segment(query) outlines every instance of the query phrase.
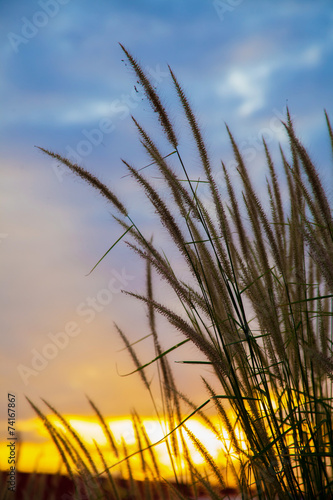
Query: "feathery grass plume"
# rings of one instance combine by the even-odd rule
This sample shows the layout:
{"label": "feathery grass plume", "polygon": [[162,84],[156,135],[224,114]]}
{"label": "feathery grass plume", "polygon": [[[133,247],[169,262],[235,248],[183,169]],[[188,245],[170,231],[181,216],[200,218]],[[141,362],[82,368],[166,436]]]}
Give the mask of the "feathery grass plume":
{"label": "feathery grass plume", "polygon": [[332,127],[330,122],[329,117],[325,109],[324,111],[326,122],[328,129],[331,145],[332,153],[333,156],[333,132]]}
{"label": "feathery grass plume", "polygon": [[68,460],[67,460],[67,455],[72,456],[71,455],[67,448],[67,454],[65,453],[63,448],[60,443],[60,438],[59,434],[55,428],[49,420],[27,396],[26,398],[30,405],[36,413],[41,419],[45,427],[49,433],[59,452],[67,470],[69,476],[72,480],[75,485],[75,479],[70,465]]}
{"label": "feathery grass plume", "polygon": [[225,427],[228,433],[229,438],[231,442],[231,444],[234,448],[239,454],[239,459],[245,452],[241,448],[240,444],[238,442],[238,438],[236,437],[235,430],[232,425],[226,411],[223,406],[221,402],[220,398],[218,398],[216,393],[208,382],[203,378],[203,381],[210,395],[213,399],[215,405]]}
{"label": "feathery grass plume", "polygon": [[150,486],[150,483],[148,475],[148,471],[149,467],[144,454],[141,438],[141,433],[139,427],[140,423],[135,413],[132,416],[132,422],[138,450],[138,454],[140,455],[141,463],[141,468],[144,476],[143,487],[143,498],[148,500],[152,500],[152,494]]}
{"label": "feathery grass plume", "polygon": [[[294,141],[290,141],[290,148],[292,156],[292,167],[294,180],[301,177],[301,168],[298,154],[297,150]],[[300,209],[299,216],[300,220],[303,220],[305,216],[305,206],[301,188],[296,181],[295,184],[295,193],[297,200],[297,204]],[[293,134],[295,135],[294,129],[294,125],[288,108],[287,109],[287,122],[288,126]],[[293,203],[293,200],[290,201]]]}
{"label": "feathery grass plume", "polygon": [[[230,213],[234,223],[236,227],[236,230],[239,242],[248,267],[250,268],[254,268],[254,262],[253,257],[254,251],[251,243],[244,226],[240,212],[240,208],[236,198],[234,190],[227,170],[225,164],[221,161],[224,174],[224,177],[231,205],[231,209],[229,208]],[[232,247],[232,251],[236,256],[236,262],[242,264],[242,259],[237,250],[237,243],[233,242]]]}
{"label": "feathery grass plume", "polygon": [[328,357],[324,355],[315,349],[313,348],[304,347],[312,361],[317,364],[320,371],[321,371],[322,369],[333,382],[333,359],[332,357]]}
{"label": "feathery grass plume", "polygon": [[280,153],[283,167],[287,182],[290,202],[288,222],[288,245],[289,247],[286,252],[287,264],[285,281],[288,283],[289,279],[292,275],[294,268],[293,258],[294,254],[295,236],[297,240],[297,231],[299,231],[299,226],[291,223],[292,219],[295,220],[295,215],[301,213],[302,207],[298,205],[299,198],[296,197],[295,188],[295,183],[292,174],[292,170],[290,165],[287,160],[284,151],[280,145]]}
{"label": "feathery grass plume", "polygon": [[156,325],[155,310],[152,303],[153,299],[152,268],[152,264],[150,260],[147,260],[146,265],[146,285],[148,304],[147,302],[148,316],[148,321],[151,332],[153,336],[155,352],[155,356],[159,358],[158,369],[159,373],[160,391],[164,405],[168,403],[171,397],[170,386],[174,386],[174,382],[171,370],[167,361],[163,355],[162,357],[162,349],[158,337],[156,329]]}
{"label": "feathery grass plume", "polygon": [[107,424],[100,411],[95,404],[91,399],[87,397],[89,403],[92,408],[95,412],[98,418],[103,431],[106,438],[110,445],[111,450],[112,450],[117,458],[119,458],[119,454],[118,449],[116,445],[115,440],[113,436],[109,426]]}
{"label": "feathery grass plume", "polygon": [[[45,404],[59,419],[66,429],[77,443],[82,451],[84,456],[86,457],[91,468],[92,472],[90,472],[85,466],[83,479],[84,483],[89,483],[94,484],[94,487],[103,494],[103,491],[100,482],[98,478],[98,471],[92,457],[87,448],[80,437],[77,433],[73,428],[54,407],[47,402],[43,398],[42,400]],[[83,465],[84,463],[82,459]]]}
{"label": "feathery grass plume", "polygon": [[[219,357],[213,346],[205,339],[203,335],[195,330],[181,317],[163,305],[153,300],[152,303],[155,309],[165,316],[172,325],[179,330],[197,346],[212,362],[214,367],[222,374],[228,371],[227,367]],[[130,292],[126,292],[126,294],[134,297],[148,304],[149,300],[144,296]]]}
{"label": "feathery grass plume", "polygon": [[[223,209],[222,223],[220,218],[220,228],[216,227],[209,212],[201,202],[199,198],[196,198],[196,200],[206,224],[206,229],[209,231],[210,239],[206,241],[214,244],[214,252],[216,260],[216,264],[219,269],[219,273],[228,280],[232,280],[233,276],[232,265],[235,261],[233,236],[230,227],[228,220]],[[223,230],[221,229],[223,225]]]}
{"label": "feathery grass plume", "polygon": [[[278,248],[273,234],[264,211],[253,187],[245,165],[244,161],[236,143],[228,127],[227,129],[238,165],[238,170],[242,180],[245,191],[243,194],[244,202],[251,222],[255,237],[256,245],[257,255],[261,261],[261,265],[266,272],[269,268],[266,246],[263,241],[262,225],[269,240],[272,252],[276,262],[280,269],[283,269]],[[268,289],[272,288],[270,273],[264,275]]]}
{"label": "feathery grass plume", "polygon": [[[185,442],[182,426],[188,418],[182,418],[181,409],[185,403],[206,422],[224,447],[228,467],[234,476],[243,498],[273,499],[278,498],[329,498],[333,492],[332,346],[333,238],[331,207],[315,166],[297,136],[288,110],[285,127],[289,140],[290,162],[281,148],[282,175],[263,139],[267,172],[266,184],[269,204],[267,210],[253,185],[249,170],[233,136],[227,128],[242,184],[240,196],[223,162],[222,166],[228,198],[224,201],[216,183],[201,131],[188,99],[172,71],[171,76],[205,175],[203,182],[209,186],[212,204],[206,204],[200,196],[200,182],[192,179],[191,172],[179,152],[180,146],[167,111],[145,73],[132,56],[123,48],[151,104],[158,115],[165,135],[173,150],[166,156],[145,129],[133,118],[141,142],[163,181],[162,188],[125,161],[131,175],[142,188],[175,246],[184,265],[180,272],[173,269],[165,254],[135,226],[126,210],[120,212],[126,219],[114,217],[131,238],[126,244],[147,264],[146,294],[125,292],[145,303],[156,356],[149,364],[156,363],[158,369],[162,410],[155,408],[163,427],[176,482],[188,477],[193,487],[193,496],[198,497],[201,486],[210,498],[220,498],[211,477],[196,470]],[[155,316],[158,312],[204,355],[220,389],[216,391],[204,380],[211,399],[197,406],[179,390],[159,339]],[[159,472],[151,444],[139,417],[135,416],[138,451],[128,457],[126,450],[130,494],[136,498],[150,497],[156,491]],[[152,270],[175,292],[183,309],[183,314],[153,299]],[[72,456],[73,463],[83,467],[87,460],[85,452],[70,431],[69,438],[56,436],[63,452],[68,457],[66,445]],[[133,480],[131,457],[140,454],[144,476],[152,482],[145,492]],[[229,435],[230,445],[214,426],[204,411],[209,401],[214,401],[217,413]],[[147,390],[154,401],[151,387],[133,346],[117,327]],[[215,475],[222,474],[196,435],[193,440]],[[100,186],[76,165],[72,170],[108,197]],[[180,179],[169,157],[174,152],[186,179]],[[327,113],[325,113],[330,139],[333,147],[333,134]],[[282,187],[285,180],[287,187],[286,204]],[[95,409],[103,428],[103,416]],[[248,227],[244,222],[244,213],[250,220]],[[223,400],[229,401],[230,415]],[[180,436],[181,448],[176,438],[176,431]],[[170,495],[177,496],[171,486]]]}
{"label": "feathery grass plume", "polygon": [[193,289],[185,283],[181,281],[179,281],[163,257],[159,254],[160,258],[152,257],[151,252],[142,251],[141,249],[131,243],[127,242],[127,245],[142,258],[151,263],[158,275],[164,279],[171,287],[175,292],[177,296],[182,302],[185,305],[192,309],[199,308],[202,313],[209,316],[209,310],[205,301],[197,291]]}
{"label": "feathery grass plume", "polygon": [[[152,478],[148,484],[148,477],[147,475],[145,480],[147,483],[145,486],[146,488],[150,487],[149,493],[145,495],[145,499],[148,499],[148,496],[152,496],[152,498],[158,498],[162,500],[168,500],[169,496],[166,490],[162,486],[162,474],[159,467],[158,463],[158,459],[156,455],[150,439],[148,435],[144,425],[139,415],[134,411],[133,415],[135,422],[136,420],[137,431],[142,437],[145,443],[144,447],[145,451],[143,457],[149,456],[150,460],[146,462],[145,467],[149,469]],[[138,440],[138,446],[141,446],[139,442]]]}
{"label": "feathery grass plume", "polygon": [[[155,311],[150,302],[147,307],[148,311],[148,321],[151,333],[152,333],[155,346],[156,346],[156,352],[159,356],[162,352],[162,350],[159,343],[156,328],[156,324]],[[146,288],[147,298],[151,301],[153,298],[153,294],[152,271],[152,264],[150,260],[147,260],[146,265]],[[151,241],[152,243],[152,238]]]}
{"label": "feathery grass plume", "polygon": [[332,218],[331,211],[327,197],[324,189],[320,180],[319,175],[317,171],[306,150],[299,140],[295,135],[292,125],[285,125],[288,134],[294,148],[302,163],[304,170],[307,175],[309,182],[312,188],[314,197],[319,207],[328,228],[330,232],[332,237]]}
{"label": "feathery grass plume", "polygon": [[[327,221],[323,215],[323,211],[315,197],[312,197],[302,179],[298,168],[294,173],[295,180],[299,190],[301,190],[306,204],[310,211],[313,217],[313,221],[307,218],[303,210],[303,221],[299,221],[299,229],[301,237],[305,237],[306,241],[309,246],[312,258],[316,259],[317,263],[322,266],[322,268],[327,280],[332,284],[333,272],[332,274],[331,266],[326,264],[333,259],[333,252],[331,224],[329,222],[327,226]],[[320,184],[318,175],[317,179]]]}
{"label": "feathery grass plume", "polygon": [[[124,343],[137,369],[141,368],[142,365],[139,360],[137,356],[135,351],[128,340],[126,336],[119,327],[115,324],[115,327]],[[150,384],[143,369],[139,369],[139,373],[142,381],[149,392],[150,390]]]}
{"label": "feathery grass plume", "polygon": [[304,237],[307,242],[309,246],[309,253],[312,258],[316,263],[320,269],[322,276],[326,283],[328,287],[330,292],[333,293],[333,276],[332,259],[326,248],[318,241],[310,227],[308,225],[307,230],[304,230]]}
{"label": "feathery grass plume", "polygon": [[223,478],[221,474],[218,466],[212,457],[209,453],[206,448],[194,434],[184,425],[186,432],[191,439],[195,446],[198,450],[205,460],[205,464],[206,462],[210,467],[219,483],[223,490],[225,488],[225,484]]}
{"label": "feathery grass plume", "polygon": [[96,177],[82,167],[72,162],[56,153],[50,151],[40,147],[37,148],[42,151],[51,157],[59,161],[66,166],[70,170],[74,173],[80,177],[94,188],[98,190],[101,194],[117,208],[122,215],[127,216],[128,213],[126,208],[119,200],[114,193],[112,193],[108,187],[104,184]]}
{"label": "feathery grass plume", "polygon": [[[161,474],[156,456],[151,442],[144,426],[138,414],[134,411],[133,414],[134,419],[136,422],[137,428],[137,432],[139,432],[142,436],[144,440],[146,445],[143,447],[147,449],[151,460],[152,466],[152,474],[155,481],[157,480],[158,481],[161,476]],[[160,488],[160,492],[162,496],[162,492]]]}
{"label": "feathery grass plume", "polygon": [[[161,154],[158,148],[155,144],[152,139],[133,116],[132,119],[136,126],[141,137],[141,142],[146,151],[153,161],[157,166],[172,192],[173,197],[178,207],[183,218],[186,218],[189,211],[190,211],[193,217],[197,219],[201,219],[198,210],[197,205],[186,189],[185,189],[173,170],[166,162],[166,157],[161,156]],[[171,154],[177,153],[175,151]]]}
{"label": "feathery grass plume", "polygon": [[153,87],[146,74],[138,63],[122,44],[119,44],[126,56],[129,61],[131,66],[134,70],[137,76],[154,111],[158,113],[161,124],[169,141],[175,150],[177,148],[178,142],[177,138],[168,115],[164,107],[161,102],[160,98],[157,93]]}
{"label": "feathery grass plume", "polygon": [[285,224],[285,219],[283,206],[282,201],[282,197],[278,179],[273,161],[266,142],[263,138],[263,143],[265,151],[266,158],[267,164],[269,168],[270,176],[272,181],[275,203],[277,214],[277,219],[283,228]]}
{"label": "feathery grass plume", "polygon": [[[158,369],[160,389],[160,393],[163,405],[163,417],[157,407],[153,396],[151,395],[158,420],[165,434],[167,432],[168,424],[170,429],[176,427],[173,418],[174,411],[171,405],[172,393],[170,390],[169,385],[173,386],[174,382],[170,367],[165,357],[159,342],[156,330],[155,319],[155,312],[150,301],[153,300],[153,292],[151,276],[151,263],[148,259],[146,271],[147,277],[146,282],[148,305],[148,316],[150,329],[153,335],[156,358],[155,359],[158,363]],[[178,444],[175,435],[171,434],[170,439],[166,440],[167,449],[176,481],[178,484],[178,475],[174,461],[178,459],[179,455]],[[149,453],[153,453],[153,450],[147,436],[146,441]],[[176,400],[176,413],[180,415],[180,411]],[[162,418],[166,421],[163,427]],[[145,435],[144,429],[142,428],[143,435]],[[152,458],[154,463],[155,460],[154,455]],[[181,420],[179,416],[179,421]]]}
{"label": "feathery grass plume", "polygon": [[[158,369],[160,389],[160,395],[162,402],[163,410],[163,418],[160,414],[156,406],[155,401],[153,401],[157,417],[162,428],[166,435],[168,428],[172,429],[179,426],[182,419],[179,402],[174,390],[175,386],[175,382],[171,368],[166,358],[163,354],[156,330],[155,311],[152,302],[154,300],[152,278],[152,262],[148,259],[146,265],[146,291],[148,302],[147,306],[148,310],[148,319],[150,330],[153,336],[156,358],[158,362]],[[167,439],[165,443],[176,482],[178,485],[178,472],[181,468],[181,462],[178,443],[176,435],[172,433],[169,440]],[[164,419],[164,424],[163,426],[162,419]],[[179,432],[182,436],[180,427]],[[178,467],[175,463],[178,462]]]}
{"label": "feathery grass plume", "polygon": [[[299,193],[297,196],[300,201],[296,203],[296,206],[302,207],[302,211],[299,214],[299,230],[301,231],[304,224],[309,227],[314,226],[320,227],[322,230],[325,226],[325,222],[320,211],[318,206],[312,198],[311,194],[305,184],[302,178],[300,171],[296,171],[294,168],[293,173],[293,177],[295,181],[295,190]],[[313,218],[313,222],[309,220],[308,216],[306,214],[304,208],[305,204]],[[321,237],[326,239],[324,241],[330,242],[329,234],[328,236],[325,231],[321,233]]]}
{"label": "feathery grass plume", "polygon": [[156,191],[148,181],[139,174],[139,172],[124,161],[131,173],[143,187],[148,197],[154,206],[160,217],[162,224],[166,227],[178,248],[187,261],[189,268],[194,276],[198,276],[201,265],[200,260],[191,249],[187,247],[185,239],[179,226],[165,204]]}
{"label": "feathery grass plume", "polygon": [[[317,303],[317,314],[319,334],[321,352],[322,352],[324,356],[328,356],[329,347],[330,341],[329,335],[330,329],[329,318],[331,314],[329,307],[329,302],[328,298],[324,299],[320,299],[320,290],[318,286],[317,291],[318,300]],[[328,296],[328,289],[326,288],[324,295]]]}
{"label": "feathery grass plume", "polygon": [[197,123],[196,117],[195,117],[183,90],[177,80],[172,70],[169,65],[169,70],[175,86],[177,93],[185,112],[187,119],[189,123],[196,143],[203,166],[206,174],[209,179],[212,178],[211,173],[211,169],[205,144],[202,137],[201,132]]}
{"label": "feathery grass plume", "polygon": [[162,223],[168,230],[178,248],[191,265],[194,260],[193,252],[186,247],[184,237],[179,226],[176,222],[169,209],[149,182],[134,168],[130,166],[124,159],[123,162],[127,167],[133,176],[144,189],[149,199],[155,208],[159,216]]}
{"label": "feathery grass plume", "polygon": [[[193,135],[205,173],[213,199],[216,212],[219,222],[219,228],[227,244],[230,234],[228,230],[228,225],[223,205],[220,198],[216,183],[213,177],[210,163],[206,147],[199,127],[195,116],[189,104],[188,100],[175,75],[169,65],[169,70],[171,75],[179,98],[183,107]],[[180,156],[178,149],[176,150],[181,164],[185,173],[191,189],[193,193],[192,185],[188,177],[187,172]],[[204,215],[201,219],[202,224],[210,240],[210,234],[207,225],[207,219]]]}
{"label": "feathery grass plume", "polygon": [[[269,151],[266,143],[263,138],[263,142],[265,150],[267,164],[269,168],[272,187],[272,189],[268,183],[268,189],[271,202],[271,212],[274,225],[273,227],[276,234],[276,239],[279,246],[279,255],[283,258],[285,255],[286,235],[285,228],[285,219],[283,206],[281,192],[275,168]],[[287,263],[284,261],[284,270]]]}
{"label": "feathery grass plume", "polygon": [[[206,425],[206,427],[210,429],[215,435],[218,439],[220,437],[220,433],[209,417],[202,410],[198,410],[197,404],[196,404],[189,399],[189,398],[174,387],[173,389],[172,387],[173,392],[175,392],[178,398],[185,402],[192,410],[195,410],[197,416],[201,418]],[[215,393],[214,396],[216,396]]]}
{"label": "feathery grass plume", "polygon": [[244,490],[241,485],[239,475],[233,462],[236,459],[243,467],[244,463],[244,460],[247,456],[247,452],[243,450],[235,431],[236,430],[237,420],[234,425],[231,423],[227,413],[222,403],[220,398],[217,397],[216,393],[207,381],[203,377],[202,379],[210,395],[213,399],[219,416],[230,440],[230,445],[227,445],[224,435],[221,433],[220,439],[222,447],[225,449],[225,458],[226,458],[228,467],[230,467],[233,478],[239,489],[244,494]]}
{"label": "feathery grass plume", "polygon": [[116,222],[127,231],[140,246],[147,251],[147,253],[151,254],[155,257],[156,261],[165,261],[161,255],[151,243],[148,239],[144,237],[138,229],[134,226],[132,220],[130,225],[126,221],[114,216],[113,216]]}

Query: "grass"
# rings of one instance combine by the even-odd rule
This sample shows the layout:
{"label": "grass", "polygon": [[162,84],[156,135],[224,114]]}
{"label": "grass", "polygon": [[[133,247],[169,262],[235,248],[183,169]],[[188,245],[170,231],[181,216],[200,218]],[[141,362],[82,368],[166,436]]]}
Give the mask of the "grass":
{"label": "grass", "polygon": [[[133,118],[142,146],[162,179],[158,185],[123,159],[124,165],[150,201],[160,222],[173,242],[188,274],[188,279],[179,276],[157,244],[142,234],[126,207],[110,189],[84,168],[53,152],[40,148],[87,182],[107,199],[117,212],[115,218],[129,238],[128,246],[145,261],[147,270],[146,294],[129,293],[146,305],[156,356],[151,362],[158,365],[163,412],[156,409],[157,415],[169,431],[165,438],[176,481],[165,489],[153,447],[137,414],[133,418],[144,481],[140,489],[133,476],[130,457],[126,460],[128,488],[134,498],[188,498],[180,486],[185,481],[190,486],[191,498],[198,498],[203,489],[210,498],[221,498],[226,486],[223,472],[205,447],[186,426],[186,420],[195,414],[199,415],[214,432],[225,452],[225,460],[243,499],[252,498],[254,494],[260,499],[333,498],[332,372],[333,224],[330,202],[317,170],[305,148],[298,139],[288,111],[284,125],[289,141],[289,152],[281,151],[279,175],[268,148],[264,141],[267,167],[266,187],[269,206],[264,205],[254,187],[248,169],[231,131],[227,128],[237,166],[239,182],[234,182],[225,164],[221,162],[228,198],[222,198],[199,125],[183,90],[172,70],[170,76],[195,146],[202,169],[199,180],[209,187],[210,204],[200,195],[201,183],[195,180],[182,155],[181,140],[163,103],[144,71],[130,53],[122,48],[157,117],[168,148],[160,148],[153,137]],[[215,389],[203,379],[208,396],[206,402],[194,403],[180,393],[156,330],[155,314],[161,315],[203,354],[216,379]],[[76,498],[122,498],[112,474],[112,465],[101,456],[109,488],[107,494],[100,482],[100,472],[74,430],[66,422],[67,433],[58,431],[35,405],[31,403],[46,425],[61,454],[69,475],[77,483]],[[182,305],[183,315],[154,299],[151,275],[154,271],[175,293]],[[149,394],[151,389],[143,367],[124,333],[116,327]],[[205,460],[206,472],[196,470],[184,438],[187,434]],[[212,401],[228,435],[226,440],[203,410]],[[98,409],[91,403],[107,436],[116,462],[118,451]],[[325,112],[329,137],[333,148],[333,132]]]}

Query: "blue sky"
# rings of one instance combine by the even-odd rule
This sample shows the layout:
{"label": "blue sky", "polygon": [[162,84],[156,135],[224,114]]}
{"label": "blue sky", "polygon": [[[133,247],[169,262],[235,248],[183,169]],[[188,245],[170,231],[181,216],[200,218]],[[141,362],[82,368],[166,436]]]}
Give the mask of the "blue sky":
{"label": "blue sky", "polygon": [[[139,167],[147,162],[138,144],[130,118],[132,112],[149,129],[158,131],[153,114],[142,95],[134,91],[135,77],[124,60],[118,42],[123,43],[145,67],[170,109],[180,133],[183,128],[167,69],[169,63],[186,90],[201,123],[218,176],[220,158],[231,163],[231,153],[225,130],[225,121],[249,155],[252,173],[259,185],[265,174],[259,137],[264,134],[274,152],[279,142],[286,143],[279,123],[288,102],[300,136],[309,148],[324,178],[328,179],[331,160],[323,109],[333,114],[332,78],[333,74],[333,9],[330,1],[290,1],[228,0],[219,2],[199,0],[118,1],[58,0],[32,1],[0,2],[1,34],[0,44],[1,67],[1,163],[2,167],[0,247],[2,278],[1,394],[14,390],[20,398],[21,418],[32,414],[24,400],[24,394],[36,400],[42,395],[64,412],[84,412],[88,410],[84,394],[89,394],[106,414],[127,414],[133,405],[146,414],[152,410],[148,399],[137,378],[120,378],[116,371],[124,373],[132,368],[112,325],[115,320],[134,341],[146,334],[145,313],[140,305],[119,293],[120,284],[132,290],[142,290],[144,268],[122,244],[89,277],[85,275],[122,232],[112,220],[110,207],[84,184],[60,169],[34,146],[43,146],[67,156],[72,151],[81,157],[81,164],[99,176],[127,202],[137,220],[148,233],[158,232],[148,205],[130,179],[122,177],[125,173],[119,158],[125,158]],[[51,356],[43,368],[22,374],[22,366],[32,369],[33,357],[44,350]],[[184,390],[193,394],[193,374],[178,365],[175,372],[182,376]],[[89,317],[89,299],[110,297],[110,279],[112,300]],[[160,322],[165,348],[182,339]],[[198,358],[196,350],[183,348],[173,359]],[[145,343],[137,345],[142,359],[147,362],[151,352]],[[160,296],[174,300],[162,284],[157,283]],[[185,132],[183,148],[193,154]],[[54,348],[54,338],[67,343],[65,347]],[[101,121],[108,126],[101,133]]]}

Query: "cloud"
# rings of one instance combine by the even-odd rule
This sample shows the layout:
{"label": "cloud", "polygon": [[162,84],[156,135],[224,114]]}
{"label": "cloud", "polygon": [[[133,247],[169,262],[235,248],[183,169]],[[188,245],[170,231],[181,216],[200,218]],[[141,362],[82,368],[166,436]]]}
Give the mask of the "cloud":
{"label": "cloud", "polygon": [[240,116],[247,116],[264,107],[266,103],[265,98],[265,91],[267,87],[268,79],[271,73],[269,66],[263,65],[258,66],[247,70],[235,67],[229,70],[223,82],[217,84],[217,94],[225,98],[232,97],[240,100],[240,103],[237,108],[237,111]]}

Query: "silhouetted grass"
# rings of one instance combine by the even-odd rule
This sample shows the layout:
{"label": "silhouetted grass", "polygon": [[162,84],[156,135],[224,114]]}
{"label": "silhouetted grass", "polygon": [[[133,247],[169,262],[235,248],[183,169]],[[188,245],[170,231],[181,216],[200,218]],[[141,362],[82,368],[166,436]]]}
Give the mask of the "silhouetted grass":
{"label": "silhouetted grass", "polygon": [[[124,161],[129,173],[140,185],[174,244],[190,277],[187,281],[179,277],[157,244],[141,233],[125,205],[105,186],[87,171],[50,151],[42,150],[72,170],[102,193],[118,211],[116,219],[131,238],[127,245],[147,263],[147,294],[128,293],[146,304],[156,356],[153,362],[158,364],[163,411],[158,417],[166,422],[169,430],[166,439],[176,482],[168,491],[160,489],[161,478],[153,447],[143,429],[137,414],[133,418],[145,487],[139,491],[131,471],[131,458],[127,459],[129,488],[134,498],[152,498],[157,491],[160,498],[185,498],[179,487],[184,476],[192,489],[192,496],[196,499],[203,488],[211,498],[221,498],[220,490],[226,486],[221,469],[198,438],[186,428],[185,420],[199,412],[213,429],[213,424],[203,412],[209,401],[214,403],[229,440],[215,432],[225,452],[227,462],[243,498],[252,498],[254,490],[259,499],[305,498],[310,499],[331,498],[333,493],[332,372],[333,225],[330,201],[316,168],[297,136],[289,112],[284,125],[289,141],[290,159],[281,148],[282,179],[266,145],[268,209],[262,202],[262,197],[255,189],[244,160],[231,131],[227,128],[237,166],[240,183],[233,182],[226,166],[221,164],[229,199],[222,198],[198,123],[187,98],[174,73],[169,71],[203,168],[199,178],[209,187],[211,202],[208,206],[181,153],[181,139],[176,133],[169,114],[145,72],[127,50],[123,49],[160,123],[171,150],[161,151],[152,136],[133,118],[143,146],[169,191],[162,196],[155,184],[137,168]],[[193,403],[180,394],[156,331],[155,313],[160,314],[191,343],[203,353],[217,380],[218,393],[204,380],[209,399],[200,403]],[[70,475],[79,472],[89,498],[122,498],[109,474],[110,496],[101,496],[96,468],[76,433],[67,425],[68,437],[57,431],[35,405],[63,458]],[[184,314],[180,314],[154,299],[151,284],[152,270],[167,283],[181,301]],[[206,475],[195,468],[184,439],[187,433],[206,461]],[[117,327],[147,390],[150,386],[141,363],[123,332]],[[169,163],[171,153],[178,158],[178,170]],[[184,419],[181,407],[186,403],[189,417]],[[332,130],[326,113],[329,136],[333,146]],[[106,433],[103,417],[93,405]],[[117,451],[107,434],[117,462]],[[282,194],[281,186],[285,183],[288,194]]]}

